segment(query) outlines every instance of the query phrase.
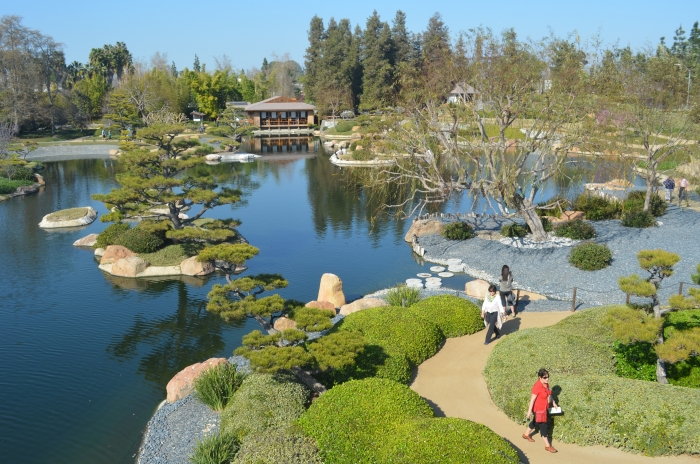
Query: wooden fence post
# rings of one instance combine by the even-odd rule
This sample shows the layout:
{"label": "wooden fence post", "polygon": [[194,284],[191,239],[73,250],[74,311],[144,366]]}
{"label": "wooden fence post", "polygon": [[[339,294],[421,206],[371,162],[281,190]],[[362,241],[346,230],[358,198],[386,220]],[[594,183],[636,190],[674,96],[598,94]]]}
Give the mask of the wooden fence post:
{"label": "wooden fence post", "polygon": [[572,304],[571,311],[573,312],[575,311],[576,303],[577,288],[575,287],[574,287]]}
{"label": "wooden fence post", "polygon": [[626,295],[626,305],[629,305],[630,301],[630,295],[628,292]]}
{"label": "wooden fence post", "polygon": [[681,295],[683,294],[683,282],[681,282],[679,286],[679,290],[678,294]]}

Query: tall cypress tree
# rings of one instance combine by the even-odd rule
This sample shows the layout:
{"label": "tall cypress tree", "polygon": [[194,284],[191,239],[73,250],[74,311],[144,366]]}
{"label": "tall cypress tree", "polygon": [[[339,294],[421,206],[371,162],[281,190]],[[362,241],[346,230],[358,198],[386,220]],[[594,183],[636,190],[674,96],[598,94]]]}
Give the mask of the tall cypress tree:
{"label": "tall cypress tree", "polygon": [[322,19],[315,15],[311,20],[310,27],[308,33],[309,46],[306,50],[305,59],[305,72],[304,81],[306,98],[310,101],[315,101],[316,97],[318,93],[320,69],[323,65],[322,61],[323,57],[323,48],[326,35]]}
{"label": "tall cypress tree", "polygon": [[368,19],[362,39],[361,57],[362,67],[362,91],[360,107],[364,109],[373,109],[385,106],[391,102],[392,78],[392,67],[390,59],[392,50],[391,31],[387,23],[382,23],[376,9]]}

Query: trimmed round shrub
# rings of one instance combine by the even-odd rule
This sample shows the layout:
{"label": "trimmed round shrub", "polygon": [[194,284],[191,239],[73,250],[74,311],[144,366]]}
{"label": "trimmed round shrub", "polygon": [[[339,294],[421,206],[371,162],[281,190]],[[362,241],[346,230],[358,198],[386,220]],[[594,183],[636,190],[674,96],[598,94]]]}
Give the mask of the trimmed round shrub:
{"label": "trimmed round shrub", "polygon": [[[700,454],[700,417],[697,413],[700,407],[700,390],[616,377],[615,355],[611,330],[603,323],[607,314],[613,307],[600,307],[579,312],[550,327],[538,329],[521,330],[507,337],[495,346],[487,362],[484,373],[491,396],[496,404],[513,420],[520,424],[529,402],[531,389],[537,378],[536,371],[544,366],[550,373],[550,385],[565,414],[554,418],[553,440],[586,445],[614,446],[629,451],[653,455]],[[514,352],[520,353],[519,357],[512,357]]]}
{"label": "trimmed round shrub", "polygon": [[441,233],[444,238],[451,240],[466,240],[474,237],[475,235],[473,228],[469,224],[465,222],[459,221],[461,222],[455,222],[445,225]]}
{"label": "trimmed round shrub", "polygon": [[223,434],[217,435],[209,435],[202,440],[197,442],[193,454],[189,456],[189,462],[196,464],[228,464],[235,457],[239,447],[238,441],[233,437]]}
{"label": "trimmed round shrub", "polygon": [[315,438],[325,462],[342,463],[373,462],[413,463],[436,462],[476,462],[480,463],[517,462],[517,453],[508,443],[485,426],[461,419],[451,418],[435,418],[428,404],[417,394],[405,386],[384,379],[368,379],[359,381],[351,381],[333,388],[319,398],[300,419],[299,423],[306,433]]}
{"label": "trimmed round shrub", "polygon": [[306,433],[316,439],[325,461],[336,463],[379,462],[377,450],[397,425],[416,418],[433,418],[433,413],[429,405],[416,393],[406,386],[386,379],[370,378],[362,380],[352,380],[329,390],[315,401],[299,420],[299,424]]}
{"label": "trimmed round shrub", "polygon": [[422,300],[411,307],[408,311],[437,325],[446,338],[450,338],[478,332],[484,328],[483,320],[480,315],[480,308],[470,301],[453,295],[440,295],[438,296],[432,296]]}
{"label": "trimmed round shrub", "polygon": [[267,430],[263,433],[246,436],[243,440],[239,451],[231,464],[264,464],[268,463],[303,464],[323,464],[315,440],[307,436],[300,429],[284,427]]}
{"label": "trimmed round shrub", "polygon": [[114,223],[109,226],[103,231],[99,234],[95,244],[95,248],[106,248],[107,246],[116,244],[116,240],[125,232],[130,229],[129,224],[123,223]]}
{"label": "trimmed round shrub", "polygon": [[575,240],[587,240],[596,237],[596,232],[593,226],[586,222],[579,220],[574,220],[572,221],[566,221],[559,224],[553,228],[557,236],[569,238]]}
{"label": "trimmed round shrub", "polygon": [[520,237],[524,237],[530,232],[528,226],[516,223],[511,223],[501,227],[500,233],[505,237],[513,238]]}
{"label": "trimmed round shrub", "polygon": [[343,319],[340,325],[340,330],[353,330],[361,332],[369,344],[378,345],[390,354],[399,354],[404,356],[415,366],[436,354],[445,339],[437,326],[433,323],[424,319],[416,318],[413,313],[407,312],[404,308],[388,306],[368,309],[354,313]]}
{"label": "trimmed round shrub", "polygon": [[215,411],[219,411],[223,410],[241,384],[245,376],[238,372],[235,365],[228,363],[224,363],[205,370],[194,382],[196,396],[205,404]]}
{"label": "trimmed round shrub", "polygon": [[136,227],[125,231],[117,237],[114,244],[123,246],[135,253],[152,253],[163,247],[164,243],[163,239],[156,234],[150,233],[146,230]]}
{"label": "trimmed round shrub", "polygon": [[577,197],[574,201],[573,209],[575,210],[584,212],[587,219],[590,220],[601,220],[614,219],[618,217],[621,211],[621,206],[619,202],[602,197],[583,193]]}
{"label": "trimmed round shrub", "polygon": [[245,379],[221,415],[221,431],[240,439],[249,434],[259,434],[271,428],[287,427],[296,421],[304,411],[309,398],[309,391],[303,386],[284,377],[267,374],[252,374]]}
{"label": "trimmed round shrub", "polygon": [[631,211],[624,214],[621,221],[622,225],[626,227],[639,228],[646,228],[656,226],[656,220],[650,212],[646,211]]}
{"label": "trimmed round shrub", "polygon": [[412,368],[411,364],[407,358],[401,354],[389,353],[382,347],[376,344],[369,344],[365,346],[364,351],[358,354],[355,359],[355,363],[345,367],[333,369],[316,374],[316,378],[325,385],[331,387],[352,380],[364,379],[370,377],[377,377],[394,381],[403,384],[409,384],[412,374]]}
{"label": "trimmed round shrub", "polygon": [[[622,209],[623,213],[635,211],[642,211],[644,206],[646,192],[642,191],[633,191],[628,194],[622,205]],[[662,216],[666,212],[667,206],[666,201],[657,193],[653,193],[650,200],[650,205],[649,212],[656,217]]]}
{"label": "trimmed round shrub", "polygon": [[593,271],[602,269],[610,265],[612,258],[612,254],[607,245],[590,242],[586,242],[578,245],[572,248],[569,255],[569,262],[574,266],[582,270]]}

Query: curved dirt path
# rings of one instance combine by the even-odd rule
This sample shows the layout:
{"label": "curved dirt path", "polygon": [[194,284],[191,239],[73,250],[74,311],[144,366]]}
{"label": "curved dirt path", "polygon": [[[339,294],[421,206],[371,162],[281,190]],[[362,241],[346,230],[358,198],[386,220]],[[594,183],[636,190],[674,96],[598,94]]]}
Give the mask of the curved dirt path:
{"label": "curved dirt path", "polygon": [[[560,452],[553,454],[545,451],[541,436],[535,435],[535,443],[528,442],[521,437],[525,429],[524,425],[517,424],[500,411],[492,401],[482,374],[487,359],[495,343],[483,346],[485,331],[472,335],[448,339],[442,349],[432,358],[420,365],[411,387],[432,405],[437,416],[458,417],[484,424],[513,444],[524,463],[559,463],[586,464],[611,462],[624,464],[629,463],[700,463],[700,459],[687,456],[653,458],[621,451],[615,448],[600,446],[581,446],[553,441],[553,446]],[[571,312],[524,313],[504,324],[504,333],[511,333],[519,329],[549,326],[569,316]],[[512,353],[516,358],[520,353]]]}

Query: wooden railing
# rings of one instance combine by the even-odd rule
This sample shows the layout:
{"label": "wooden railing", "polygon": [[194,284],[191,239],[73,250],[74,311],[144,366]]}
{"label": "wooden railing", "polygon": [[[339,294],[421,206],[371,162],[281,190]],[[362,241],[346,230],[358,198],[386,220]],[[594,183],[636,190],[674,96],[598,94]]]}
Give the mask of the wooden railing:
{"label": "wooden railing", "polygon": [[263,127],[283,126],[287,127],[292,126],[297,126],[308,125],[308,118],[269,118],[265,119],[260,119],[260,126]]}

